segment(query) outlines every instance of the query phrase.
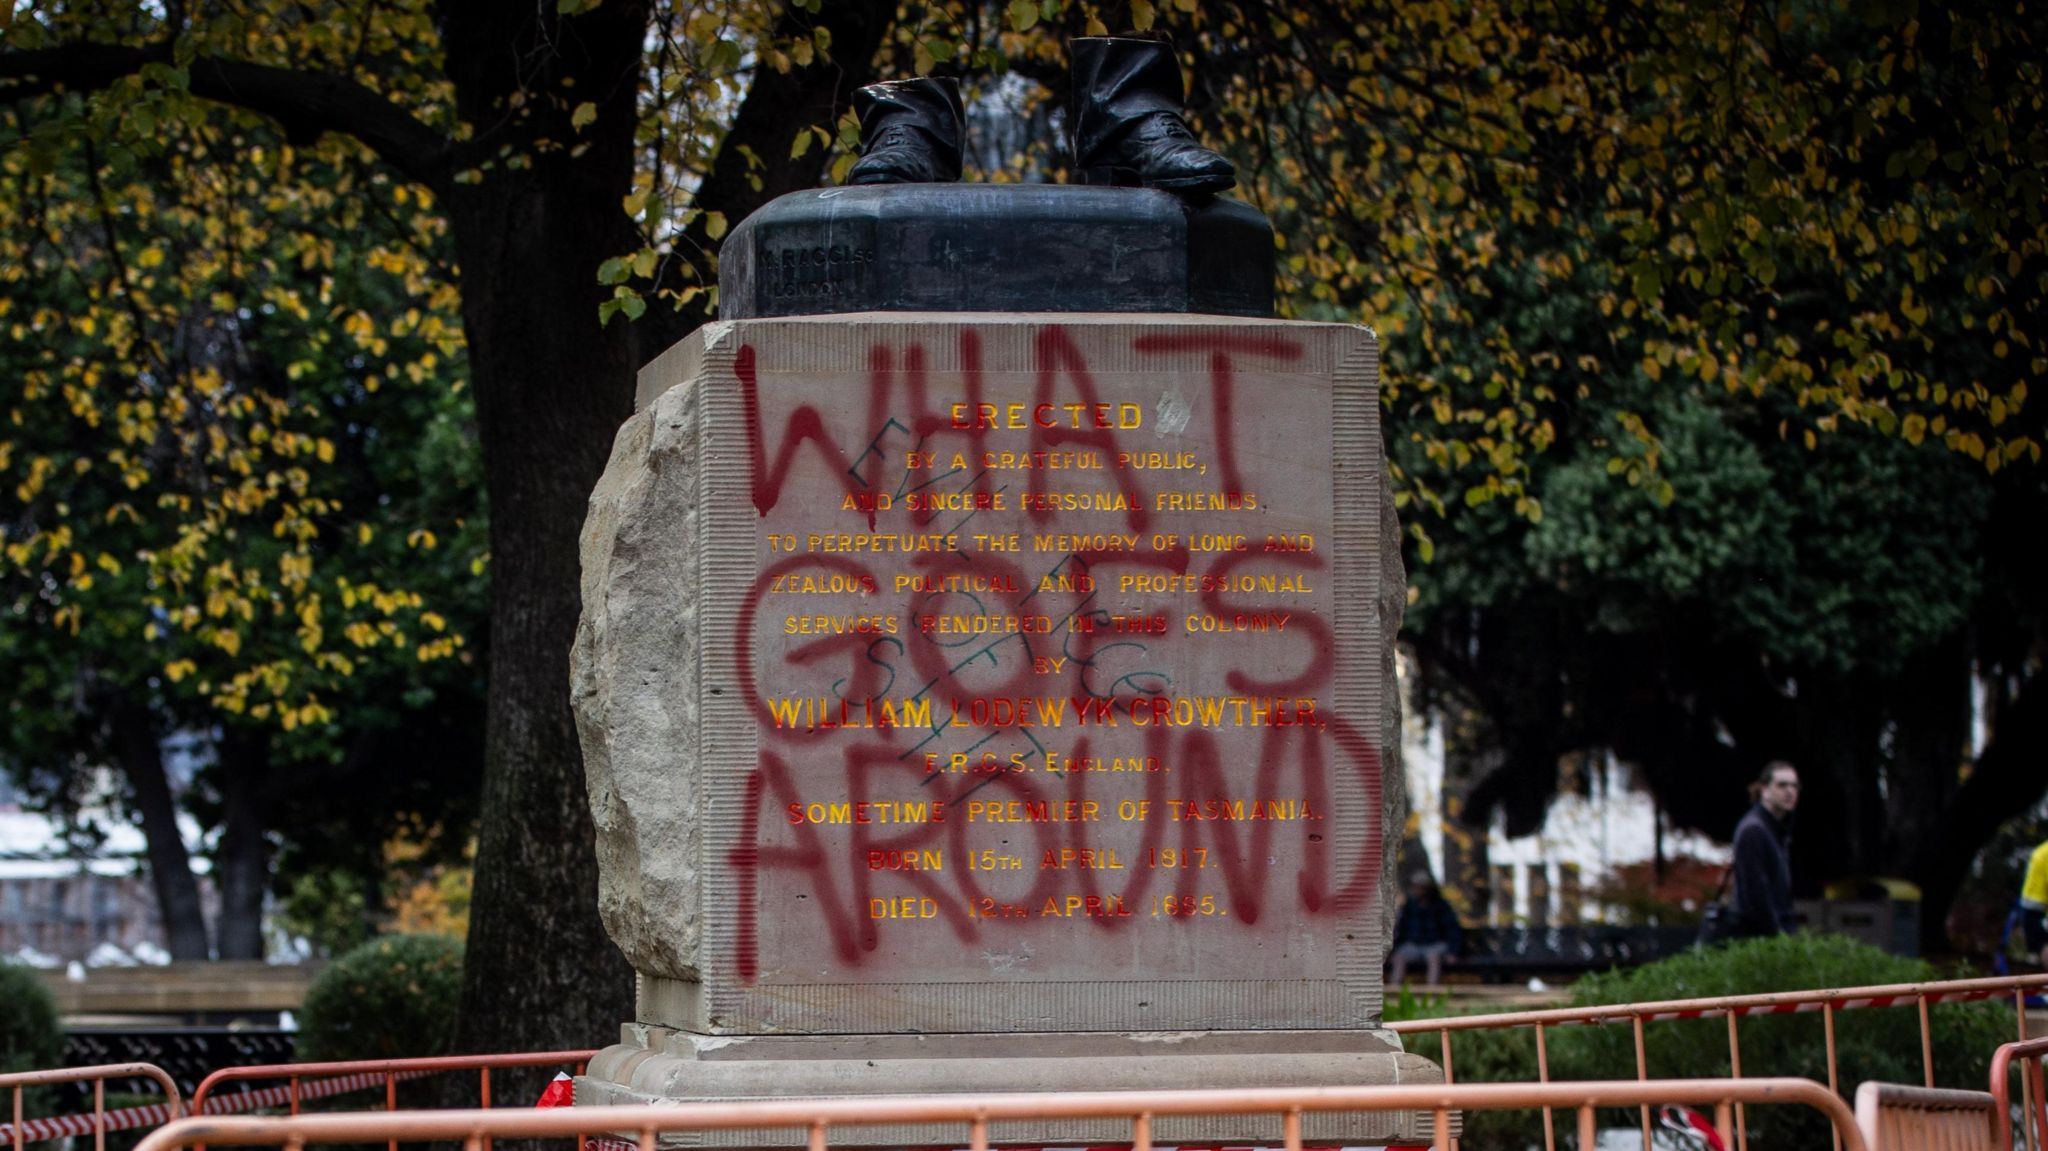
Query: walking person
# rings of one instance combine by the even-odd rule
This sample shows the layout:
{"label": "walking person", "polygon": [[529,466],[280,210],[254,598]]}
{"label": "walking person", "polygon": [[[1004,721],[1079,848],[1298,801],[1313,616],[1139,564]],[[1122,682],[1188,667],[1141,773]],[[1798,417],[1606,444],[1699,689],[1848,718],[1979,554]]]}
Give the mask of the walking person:
{"label": "walking person", "polygon": [[1791,894],[1789,851],[1793,816],[1801,792],[1797,770],[1789,763],[1781,760],[1770,762],[1751,789],[1754,805],[1738,824],[1734,835],[1732,868],[1736,935],[1750,937],[1790,933],[1795,925]]}

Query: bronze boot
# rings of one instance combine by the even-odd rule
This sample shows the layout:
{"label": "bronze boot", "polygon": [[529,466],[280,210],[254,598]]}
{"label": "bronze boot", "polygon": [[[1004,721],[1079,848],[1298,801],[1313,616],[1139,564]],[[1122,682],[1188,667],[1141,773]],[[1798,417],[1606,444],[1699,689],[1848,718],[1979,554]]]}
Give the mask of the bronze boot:
{"label": "bronze boot", "polygon": [[1234,166],[1196,140],[1183,117],[1185,93],[1177,60],[1170,44],[1159,41],[1118,38],[1075,38],[1070,45],[1073,87],[1070,119],[1076,177],[1085,183],[1158,188],[1188,195],[1212,194],[1235,185]]}
{"label": "bronze boot", "polygon": [[932,77],[879,83],[856,90],[853,103],[861,126],[861,158],[850,171],[846,182],[857,185],[954,182],[960,178],[964,117],[958,81],[951,78]]}

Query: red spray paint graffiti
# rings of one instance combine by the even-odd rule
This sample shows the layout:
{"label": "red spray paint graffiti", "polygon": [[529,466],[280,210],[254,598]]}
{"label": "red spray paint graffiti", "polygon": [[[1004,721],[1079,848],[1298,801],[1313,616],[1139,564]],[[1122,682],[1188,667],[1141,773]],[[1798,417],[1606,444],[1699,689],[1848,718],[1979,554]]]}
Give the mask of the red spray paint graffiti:
{"label": "red spray paint graffiti", "polygon": [[738,882],[737,972],[750,983],[763,971],[764,899],[777,899],[769,927],[822,934],[839,966],[856,969],[886,951],[895,931],[971,945],[1030,931],[1117,937],[1156,926],[1254,931],[1306,917],[1354,915],[1378,893],[1383,774],[1374,738],[1329,705],[1340,661],[1328,590],[1327,532],[1264,530],[1264,523],[1329,523],[1328,467],[1262,429],[1276,398],[1248,406],[1243,380],[1298,364],[1304,350],[1290,338],[1204,334],[1137,336],[1127,351],[1169,385],[1147,405],[1118,394],[1130,373],[1100,381],[1073,330],[1048,324],[1037,331],[1028,363],[992,375],[977,331],[961,330],[952,369],[938,378],[921,343],[869,348],[864,394],[780,400],[755,347],[741,347],[735,361],[750,459],[750,498],[770,549],[731,626],[737,688],[762,737],[729,860]]}

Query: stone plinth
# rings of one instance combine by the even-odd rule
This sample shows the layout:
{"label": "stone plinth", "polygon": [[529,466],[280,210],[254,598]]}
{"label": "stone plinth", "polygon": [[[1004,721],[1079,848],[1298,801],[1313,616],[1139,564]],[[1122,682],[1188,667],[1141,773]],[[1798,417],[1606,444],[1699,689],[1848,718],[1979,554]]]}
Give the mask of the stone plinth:
{"label": "stone plinth", "polygon": [[737,227],[720,248],[720,309],[726,319],[871,311],[1080,312],[1206,313],[1266,317],[1273,313],[1274,246],[1272,229],[1262,213],[1241,202],[1222,197],[1195,202],[1164,192],[1139,189],[1040,184],[931,184],[819,189],[787,194],[771,202]]}
{"label": "stone plinth", "polygon": [[[1392,654],[1405,588],[1378,427],[1376,341],[1359,327],[1202,316],[874,314],[709,325],[642,372],[639,413],[622,429],[583,534],[583,611],[573,678],[602,867],[606,927],[641,974],[637,1018],[578,1085],[578,1102],[941,1091],[1410,1082],[1436,1075],[1378,1028],[1404,798]],[[1215,1123],[1170,1136],[1208,1142],[1264,1139],[1264,1127]],[[1001,1137],[1038,1142],[1112,1137],[1087,1125],[1045,1125]],[[1383,1123],[1334,1119],[1311,1138],[1378,1139]]]}
{"label": "stone plinth", "polygon": [[[656,1027],[628,1026],[621,1043],[602,1051],[575,1086],[578,1105],[772,1097],[837,1098],[876,1095],[1326,1086],[1441,1082],[1440,1070],[1426,1058],[1403,1053],[1386,1033],[1367,1031],[1072,1033],[945,1035],[708,1037]],[[1355,1146],[1394,1142],[1427,1142],[1428,1116],[1404,1113],[1346,1114],[1305,1114],[1304,1139]],[[1281,1144],[1279,1117],[1156,1119],[1152,1136],[1161,1144]],[[1068,1120],[993,1125],[992,1144],[1111,1144],[1129,1140],[1128,1120]],[[964,1146],[964,1131],[954,1126],[833,1129],[835,1146]],[[666,1146],[778,1146],[803,1144],[803,1131],[686,1132]]]}

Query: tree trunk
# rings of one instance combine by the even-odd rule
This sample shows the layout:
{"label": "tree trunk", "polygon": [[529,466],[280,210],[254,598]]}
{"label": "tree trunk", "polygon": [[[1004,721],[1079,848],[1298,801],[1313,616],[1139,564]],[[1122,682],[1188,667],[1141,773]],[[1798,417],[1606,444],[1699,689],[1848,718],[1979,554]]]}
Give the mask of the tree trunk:
{"label": "tree trunk", "polygon": [[1445,829],[1440,885],[1468,922],[1488,923],[1496,911],[1504,922],[1512,918],[1512,893],[1494,882],[1488,850],[1490,827],[1485,823],[1468,823],[1471,796],[1484,780],[1500,768],[1504,759],[1488,719],[1461,692],[1444,692],[1438,699],[1438,717],[1442,727],[1443,759],[1440,812],[1427,815],[1442,819]]}
{"label": "tree trunk", "polygon": [[265,956],[261,916],[268,884],[269,847],[265,838],[265,807],[260,787],[269,770],[267,739],[261,735],[230,730],[220,747],[220,772],[222,800],[222,833],[215,855],[215,874],[220,896],[216,954],[222,960],[262,960]]}
{"label": "tree trunk", "polygon": [[1792,872],[1795,896],[1816,897],[1824,878],[1888,874],[1884,859],[1884,804],[1878,789],[1876,765],[1879,724],[1869,682],[1857,677],[1815,671],[1797,676],[1799,711],[1793,745],[1786,757],[1799,772],[1803,787],[1793,829]]}
{"label": "tree trunk", "polygon": [[[577,540],[586,505],[619,424],[630,414],[637,356],[630,324],[598,325],[597,262],[637,247],[619,203],[631,187],[635,93],[646,14],[643,3],[608,3],[576,21],[575,36],[556,37],[554,6],[480,2],[449,5],[443,38],[464,121],[489,126],[532,166],[491,170],[480,183],[460,186],[449,205],[463,287],[463,312],[484,457],[493,557],[485,770],[464,992],[454,1050],[465,1052],[556,1050],[601,1045],[632,1015],[632,974],[598,919],[594,839],[570,705],[567,660],[579,612]],[[578,133],[555,96],[600,101],[598,119]],[[532,147],[541,136],[587,145],[580,157]],[[524,115],[507,117],[513,94],[525,90]]]}
{"label": "tree trunk", "polygon": [[115,750],[130,787],[131,799],[143,832],[151,879],[171,958],[180,961],[199,961],[209,958],[207,928],[199,890],[177,820],[177,807],[164,766],[161,745],[149,710],[122,699],[111,707],[111,725]]}
{"label": "tree trunk", "polygon": [[2048,688],[2042,686],[2048,675],[2036,672],[1999,711],[1992,738],[1943,815],[1940,834],[1928,837],[1907,864],[1909,876],[1922,888],[1921,939],[1923,950],[1939,950],[1947,947],[1946,921],[1950,907],[1977,854],[2005,822],[2039,803],[2048,791],[2048,774],[2040,766],[2048,761]]}
{"label": "tree trunk", "polygon": [[[597,263],[639,244],[619,204],[631,185],[636,158],[634,104],[648,11],[643,2],[610,2],[558,26],[554,5],[522,6],[476,0],[446,6],[442,38],[460,112],[492,154],[501,143],[532,163],[456,187],[449,204],[463,286],[463,314],[484,450],[493,561],[486,762],[464,995],[455,1049],[468,1052],[578,1048],[604,1043],[632,1016],[632,973],[599,922],[593,831],[569,697],[568,656],[579,612],[578,537],[588,502],[618,427],[630,413],[636,369],[702,318],[647,317],[660,346],[641,347],[633,324],[598,325],[597,310],[608,294],[594,279]],[[788,140],[802,124],[833,121],[865,78],[893,5],[870,2],[827,5],[816,21],[831,30],[834,60],[783,75],[763,68],[722,147],[717,172],[742,164],[736,143],[763,157],[759,191],[743,178],[728,196],[719,177],[704,181],[695,206],[737,222],[770,190],[815,184],[824,153],[788,159]],[[597,103],[598,118],[579,130],[568,123],[572,108],[583,99]],[[575,142],[576,149],[535,148],[539,139]]]}
{"label": "tree trunk", "polygon": [[1887,847],[1885,875],[1903,875],[1936,844],[1949,837],[1944,817],[1962,784],[1960,767],[1968,753],[1972,679],[1968,651],[1961,633],[1910,658],[1893,691],[1888,710],[1896,722],[1884,766]]}

